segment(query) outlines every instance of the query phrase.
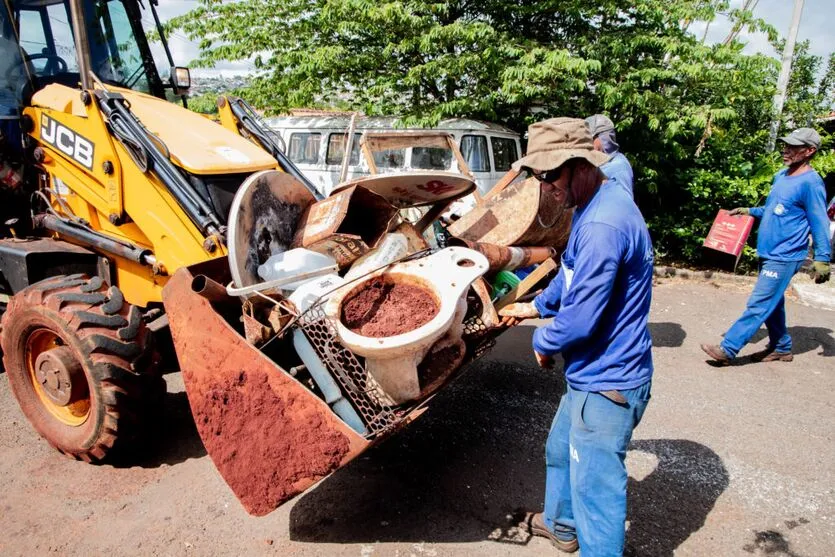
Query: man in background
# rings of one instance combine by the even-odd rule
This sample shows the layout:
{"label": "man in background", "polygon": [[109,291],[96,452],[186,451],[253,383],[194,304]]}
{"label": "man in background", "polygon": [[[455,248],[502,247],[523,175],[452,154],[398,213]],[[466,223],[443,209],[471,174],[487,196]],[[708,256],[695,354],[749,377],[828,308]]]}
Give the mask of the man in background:
{"label": "man in background", "polygon": [[729,363],[765,322],[768,331],[769,343],[766,349],[751,356],[756,361],[793,361],[792,340],[786,325],[784,292],[806,259],[809,247],[808,239],[811,232],[814,246],[813,275],[816,283],[826,282],[830,276],[830,258],[829,223],[826,211],[824,183],[819,174],[811,167],[810,162],[822,144],[819,134],[811,128],[800,128],[780,139],[783,143],[782,158],[786,167],[776,174],[764,207],[734,209],[730,214],[749,215],[760,219],[757,246],[757,252],[760,259],[760,273],[743,315],[732,325],[719,345],[702,344],[701,348],[714,360],[722,364]]}
{"label": "man in background", "polygon": [[594,149],[610,156],[609,161],[600,167],[608,182],[624,189],[630,197],[634,197],[633,191],[634,187],[634,175],[631,165],[626,157],[619,150],[619,146],[616,140],[614,124],[608,117],[602,114],[596,114],[585,119],[593,138]]}

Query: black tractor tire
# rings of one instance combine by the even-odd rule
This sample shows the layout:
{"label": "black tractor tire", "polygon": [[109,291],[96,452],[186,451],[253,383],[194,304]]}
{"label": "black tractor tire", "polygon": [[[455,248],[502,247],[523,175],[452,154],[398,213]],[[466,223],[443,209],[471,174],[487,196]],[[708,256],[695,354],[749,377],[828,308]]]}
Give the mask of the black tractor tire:
{"label": "black tractor tire", "polygon": [[[2,318],[2,346],[4,366],[13,392],[24,414],[41,436],[62,453],[79,460],[98,462],[126,447],[138,438],[143,424],[165,392],[165,383],[153,368],[151,337],[138,308],[125,302],[120,289],[106,284],[99,276],[71,275],[50,278],[29,286],[12,297]],[[61,354],[62,369],[73,369],[66,376],[75,379],[64,384],[59,379],[55,385],[72,386],[72,397],[50,389],[43,377],[54,369],[39,363],[47,352]],[[57,402],[54,397],[62,395],[68,398]]]}

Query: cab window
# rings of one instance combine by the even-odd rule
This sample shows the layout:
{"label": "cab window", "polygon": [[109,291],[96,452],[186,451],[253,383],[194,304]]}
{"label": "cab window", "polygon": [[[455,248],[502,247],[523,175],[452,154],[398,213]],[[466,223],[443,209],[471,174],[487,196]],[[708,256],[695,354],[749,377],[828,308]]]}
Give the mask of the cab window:
{"label": "cab window", "polygon": [[491,137],[491,144],[493,152],[494,171],[506,171],[510,169],[513,162],[519,158],[516,148],[516,142],[512,139],[495,137]]}
{"label": "cab window", "polygon": [[313,133],[295,132],[290,135],[289,156],[294,163],[309,164],[317,164],[319,161],[319,152],[321,137],[321,133]]}
{"label": "cab window", "polygon": [[486,137],[481,135],[464,135],[461,140],[460,147],[461,152],[465,160],[471,171],[476,172],[489,172],[489,156]]}
{"label": "cab window", "polygon": [[[82,5],[87,31],[91,69],[98,78],[107,83],[147,93],[151,93],[151,82],[147,68],[152,65],[149,52],[144,59],[139,40],[144,41],[144,33],[139,22],[129,16],[128,9],[123,0],[85,0]],[[74,87],[80,79],[77,54],[71,24],[71,14],[68,1],[45,0],[21,5],[17,17],[19,22],[20,42],[26,54],[28,66],[41,83],[55,82]]]}
{"label": "cab window", "polygon": [[[329,135],[326,156],[326,165],[342,165],[343,163],[347,134],[341,133],[333,133]],[[349,163],[350,166],[355,166],[359,164],[359,146],[361,134],[354,134],[354,138]]]}
{"label": "cab window", "polygon": [[146,93],[150,93],[150,86],[145,64],[138,46],[133,26],[121,1],[99,0],[94,3],[95,14],[89,14],[98,21],[93,33],[88,31],[93,69],[103,81],[112,83]]}
{"label": "cab window", "polygon": [[78,69],[75,45],[70,23],[69,5],[65,3],[58,3],[31,9],[21,9],[19,13],[19,29],[21,46],[26,55],[30,70],[39,77],[71,72],[78,73]]}

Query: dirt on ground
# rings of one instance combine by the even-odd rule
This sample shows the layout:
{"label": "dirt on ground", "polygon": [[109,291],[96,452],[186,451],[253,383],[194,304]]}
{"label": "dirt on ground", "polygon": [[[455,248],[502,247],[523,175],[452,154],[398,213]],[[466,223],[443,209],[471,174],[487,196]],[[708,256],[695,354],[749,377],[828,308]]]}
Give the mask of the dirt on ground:
{"label": "dirt on ground", "polygon": [[[94,466],[66,459],[40,440],[18,409],[4,377],[0,377],[0,555],[111,555],[454,556],[544,556],[560,554],[544,540],[528,536],[516,526],[523,510],[542,508],[544,483],[544,443],[563,388],[560,370],[539,370],[529,347],[535,321],[508,331],[490,354],[432,400],[426,413],[407,428],[264,518],[249,517],[217,474],[197,435],[179,374],[169,375],[166,409],[151,445],[130,462]],[[796,356],[794,362],[752,363],[747,356],[766,345],[765,330],[760,331],[733,367],[714,367],[706,363],[698,343],[716,341],[743,309],[750,287],[664,280],[655,287],[650,327],[654,343],[655,373],[651,401],[628,452],[629,492],[626,556],[717,556],[822,557],[832,555],[835,544],[835,338],[835,313],[787,302],[787,314]]]}

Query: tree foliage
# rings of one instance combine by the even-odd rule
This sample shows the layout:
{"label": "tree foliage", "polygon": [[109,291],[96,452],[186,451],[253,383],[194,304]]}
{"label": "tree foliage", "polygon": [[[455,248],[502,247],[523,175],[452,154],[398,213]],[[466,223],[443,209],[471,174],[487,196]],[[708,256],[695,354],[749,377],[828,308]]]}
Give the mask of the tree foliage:
{"label": "tree foliage", "polygon": [[[201,43],[197,66],[210,66],[221,60],[252,60],[257,73],[243,96],[269,113],[296,107],[329,107],[359,109],[368,114],[396,114],[408,125],[432,125],[446,117],[466,117],[502,122],[522,132],[531,122],[552,116],[582,116],[605,111],[617,124],[620,143],[636,168],[638,202],[650,223],[659,253],[675,258],[694,258],[718,207],[753,203],[766,192],[779,157],[763,153],[779,63],[771,57],[746,54],[736,36],[742,29],[764,30],[777,45],[778,34],[745,7],[731,11],[728,0],[481,0],[427,1],[405,0],[243,0],[236,2],[201,0],[197,9],[168,23]],[[808,122],[832,97],[835,63],[832,57],[822,82],[815,79],[821,63],[802,44],[797,52],[797,69],[791,83],[786,117]],[[721,12],[731,18],[733,30],[725,42],[710,45],[690,30],[699,23],[710,22]]]}

